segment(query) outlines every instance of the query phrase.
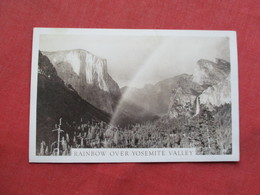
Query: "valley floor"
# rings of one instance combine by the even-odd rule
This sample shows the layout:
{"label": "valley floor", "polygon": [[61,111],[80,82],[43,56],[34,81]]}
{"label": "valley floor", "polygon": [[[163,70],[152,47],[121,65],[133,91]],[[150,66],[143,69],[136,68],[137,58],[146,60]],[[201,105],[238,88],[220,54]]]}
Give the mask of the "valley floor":
{"label": "valley floor", "polygon": [[202,111],[199,116],[192,118],[179,117],[178,119],[161,119],[154,122],[148,122],[141,124],[127,125],[129,126],[123,128],[115,125],[108,124],[102,121],[96,122],[89,122],[74,126],[69,127],[70,130],[61,134],[59,150],[57,150],[57,141],[53,141],[50,145],[43,140],[39,146],[38,155],[59,155],[70,155],[71,148],[196,148],[196,153],[199,155],[209,155],[230,154],[232,153],[231,132],[231,128],[227,125],[222,123],[219,118],[215,122],[217,116],[211,118],[211,113],[207,111]]}

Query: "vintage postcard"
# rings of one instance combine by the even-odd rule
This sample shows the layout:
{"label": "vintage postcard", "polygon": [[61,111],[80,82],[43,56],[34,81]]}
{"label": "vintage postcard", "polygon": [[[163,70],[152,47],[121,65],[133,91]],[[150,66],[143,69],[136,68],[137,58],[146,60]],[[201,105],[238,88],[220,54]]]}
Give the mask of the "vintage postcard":
{"label": "vintage postcard", "polygon": [[236,32],[232,31],[157,30],[90,29],[44,28],[35,28],[33,36],[30,118],[30,131],[29,162],[74,163],[80,162],[91,163],[126,162],[197,162],[220,161],[239,161],[239,120],[238,97],[238,74]]}

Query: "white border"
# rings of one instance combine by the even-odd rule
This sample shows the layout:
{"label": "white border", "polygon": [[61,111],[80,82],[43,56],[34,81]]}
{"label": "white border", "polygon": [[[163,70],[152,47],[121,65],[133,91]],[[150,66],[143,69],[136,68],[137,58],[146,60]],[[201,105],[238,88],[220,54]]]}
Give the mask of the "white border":
{"label": "white border", "polygon": [[[33,35],[32,60],[31,77],[30,111],[30,122],[29,145],[29,162],[46,163],[111,163],[134,162],[202,162],[235,161],[239,161],[239,113],[238,90],[238,67],[237,50],[236,31],[224,31],[178,30],[147,30],[113,29],[90,29],[56,28],[34,28]],[[96,35],[123,35],[142,36],[146,35],[154,36],[158,35],[163,36],[180,36],[184,37],[188,36],[197,37],[229,37],[231,72],[231,88],[232,122],[232,155],[197,155],[178,157],[175,158],[167,156],[159,157],[161,156],[151,157],[127,158],[123,156],[115,158],[108,157],[106,158],[94,157],[88,158],[69,156],[36,156],[36,115],[37,97],[38,63],[39,41],[40,34],[47,34],[68,35],[72,34],[81,35],[89,35],[87,36]],[[105,151],[119,151],[123,149],[105,149],[101,148]],[[131,149],[125,148],[124,151],[128,151],[130,152],[137,149]],[[101,149],[85,149],[87,150],[100,151]],[[159,150],[169,150],[169,148],[162,148]],[[139,149],[140,150],[148,150],[146,149]],[[170,150],[175,150],[174,148]]]}

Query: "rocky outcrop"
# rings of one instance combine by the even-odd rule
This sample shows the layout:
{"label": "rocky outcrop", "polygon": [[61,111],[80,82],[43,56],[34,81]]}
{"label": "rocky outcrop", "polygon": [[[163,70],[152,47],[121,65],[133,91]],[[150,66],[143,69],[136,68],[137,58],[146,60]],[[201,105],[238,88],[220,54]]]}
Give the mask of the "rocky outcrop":
{"label": "rocky outcrop", "polygon": [[231,97],[230,74],[230,63],[224,60],[218,59],[216,59],[216,62],[212,62],[207,60],[200,60],[198,61],[198,65],[196,69],[193,77],[193,81],[197,81],[197,82],[205,87],[205,89],[199,97],[200,101],[200,104],[202,104],[211,110],[214,106],[218,106],[223,105],[226,103],[230,103],[231,101]]}
{"label": "rocky outcrop", "polygon": [[210,108],[217,106],[223,105],[226,103],[231,103],[231,90],[230,79],[230,75],[222,81],[215,85],[209,87],[199,96],[200,98],[200,103],[205,105]]}
{"label": "rocky outcrop", "polygon": [[218,59],[216,59],[216,62],[209,61],[209,60],[202,59],[197,62],[197,66],[195,69],[193,76],[193,81],[205,87],[215,85],[224,80],[230,73],[230,63],[224,60]]}
{"label": "rocky outcrop", "polygon": [[81,97],[96,107],[108,113],[112,113],[121,95],[121,93],[118,85],[111,77],[108,73],[107,68],[107,61],[94,55],[87,51],[80,49],[75,50],[64,51],[48,52],[41,52],[49,58],[51,62],[54,66],[57,71],[59,77],[66,83],[72,86],[78,93]]}

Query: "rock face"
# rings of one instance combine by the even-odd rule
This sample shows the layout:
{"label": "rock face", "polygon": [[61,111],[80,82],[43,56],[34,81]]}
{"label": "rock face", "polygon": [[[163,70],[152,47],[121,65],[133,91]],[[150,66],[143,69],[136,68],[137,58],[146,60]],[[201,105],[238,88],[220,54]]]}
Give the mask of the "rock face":
{"label": "rock face", "polygon": [[198,64],[193,77],[193,81],[197,81],[197,82],[205,87],[205,89],[199,97],[200,101],[200,103],[211,109],[215,106],[218,106],[223,105],[226,103],[231,103],[231,97],[230,74],[230,63],[226,61],[220,59],[216,59],[216,62],[212,62],[207,60],[199,60],[197,64]]}
{"label": "rock face", "polygon": [[108,113],[112,113],[120,97],[121,93],[118,85],[111,77],[108,73],[107,68],[107,61],[94,55],[87,51],[79,49],[75,50],[64,51],[48,52],[41,52],[49,58],[51,62],[54,66],[57,71],[58,76],[66,83],[71,85],[78,93],[81,97],[96,107]]}
{"label": "rock face", "polygon": [[197,66],[195,69],[193,76],[193,81],[197,83],[206,87],[209,86],[215,85],[224,80],[230,73],[230,63],[226,61],[220,59],[216,59],[216,62],[209,61],[209,60],[202,59],[197,62]]}
{"label": "rock face", "polygon": [[218,106],[222,105],[226,103],[231,103],[231,90],[230,79],[230,75],[222,81],[215,85],[209,87],[199,96],[200,98],[200,103],[205,105],[210,108],[213,106]]}
{"label": "rock face", "polygon": [[220,106],[227,103],[231,103],[231,97],[230,74],[230,63],[220,59],[217,59],[215,63],[208,60],[200,60],[197,62],[197,66],[194,72],[194,75],[190,76],[191,81],[187,82],[186,81],[187,85],[182,85],[177,89],[173,89],[170,101],[168,114],[170,118],[176,118],[179,116],[184,116],[188,117],[197,115],[200,111],[200,106],[203,105],[211,110],[216,106]]}

